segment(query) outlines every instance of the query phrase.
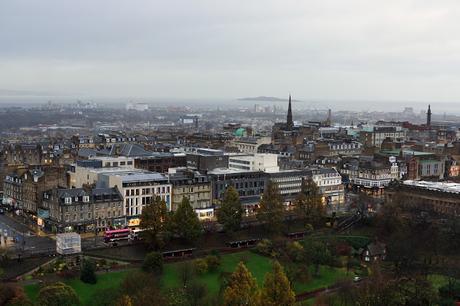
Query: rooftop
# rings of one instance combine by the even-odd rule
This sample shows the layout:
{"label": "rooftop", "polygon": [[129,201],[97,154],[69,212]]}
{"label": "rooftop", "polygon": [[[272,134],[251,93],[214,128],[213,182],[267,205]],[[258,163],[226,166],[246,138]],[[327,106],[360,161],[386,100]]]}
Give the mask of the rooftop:
{"label": "rooftop", "polygon": [[118,172],[110,173],[109,175],[115,176],[119,176],[124,183],[132,182],[149,181],[160,181],[167,180],[167,178],[163,175],[159,173],[155,172],[143,171],[145,172],[133,171],[122,171]]}
{"label": "rooftop", "polygon": [[460,194],[460,184],[458,183],[441,182],[419,181],[407,180],[402,183],[405,185],[412,186],[429,190],[436,191]]}

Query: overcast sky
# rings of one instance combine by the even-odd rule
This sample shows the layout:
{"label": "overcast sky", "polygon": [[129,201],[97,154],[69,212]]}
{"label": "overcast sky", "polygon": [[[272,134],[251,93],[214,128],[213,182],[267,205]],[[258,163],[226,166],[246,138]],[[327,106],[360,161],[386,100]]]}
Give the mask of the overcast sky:
{"label": "overcast sky", "polygon": [[298,0],[227,0],[169,0],[165,1],[147,0],[0,0],[0,91],[12,93],[18,91],[87,96],[177,98],[231,98],[263,95],[284,97],[291,91],[296,98],[381,100],[460,101],[460,1],[383,0]]}

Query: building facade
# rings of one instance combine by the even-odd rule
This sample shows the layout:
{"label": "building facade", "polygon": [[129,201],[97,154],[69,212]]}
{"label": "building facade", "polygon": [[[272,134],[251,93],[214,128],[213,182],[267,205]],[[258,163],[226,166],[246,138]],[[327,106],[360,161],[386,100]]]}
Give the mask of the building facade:
{"label": "building facade", "polygon": [[75,231],[79,232],[98,231],[102,231],[120,225],[120,219],[124,219],[123,208],[123,203],[121,195],[116,188],[97,188],[93,189],[74,188],[70,189],[55,189],[44,192],[43,197],[43,201],[40,206],[39,225],[42,225],[56,232]]}
{"label": "building facade", "polygon": [[184,168],[171,168],[168,174],[168,179],[172,186],[172,193],[171,208],[174,212],[179,206],[185,196],[190,200],[191,207],[192,205],[200,220],[211,220],[215,218],[214,207],[212,200],[212,185],[207,175],[201,174],[200,172],[191,170]]}

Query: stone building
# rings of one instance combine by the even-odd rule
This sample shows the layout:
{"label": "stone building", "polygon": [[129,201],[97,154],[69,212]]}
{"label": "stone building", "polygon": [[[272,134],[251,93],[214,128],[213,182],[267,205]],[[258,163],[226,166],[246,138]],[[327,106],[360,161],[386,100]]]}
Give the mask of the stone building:
{"label": "stone building", "polygon": [[174,212],[181,203],[184,197],[189,198],[190,203],[195,210],[200,220],[209,220],[214,218],[214,207],[212,201],[212,188],[211,183],[207,176],[197,171],[184,168],[171,168],[167,178],[172,185],[172,194],[171,207]]}
{"label": "stone building", "polygon": [[58,232],[71,231],[84,232],[97,230],[102,231],[107,228],[114,227],[120,224],[119,220],[124,219],[123,206],[123,201],[121,195],[116,188],[96,188],[90,189],[76,188],[70,189],[54,189],[44,192],[43,197],[43,201],[40,207],[43,225],[49,229]]}
{"label": "stone building", "polygon": [[413,209],[419,212],[423,212],[436,213],[442,215],[454,217],[460,217],[460,184],[456,183],[435,182],[406,180],[405,182],[392,183],[386,192],[385,195],[386,202],[395,201],[407,209]]}

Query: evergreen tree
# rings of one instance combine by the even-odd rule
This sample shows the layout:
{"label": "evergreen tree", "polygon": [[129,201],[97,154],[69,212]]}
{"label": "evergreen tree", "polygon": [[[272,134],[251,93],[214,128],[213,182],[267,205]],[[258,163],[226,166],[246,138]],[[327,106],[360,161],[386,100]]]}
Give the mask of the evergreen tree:
{"label": "evergreen tree", "polygon": [[223,306],[247,306],[256,305],[258,292],[257,284],[255,279],[250,272],[246,267],[242,261],[237,266],[235,271],[231,275],[227,286],[224,291],[223,298]]}
{"label": "evergreen tree", "polygon": [[266,274],[263,287],[260,294],[259,299],[259,306],[290,306],[295,304],[295,294],[291,288],[289,280],[284,272],[283,267],[276,260],[273,265],[273,271]]}
{"label": "evergreen tree", "polygon": [[97,278],[95,272],[95,267],[94,263],[88,260],[83,260],[81,271],[80,280],[85,283],[93,284],[97,283]]}
{"label": "evergreen tree", "polygon": [[296,209],[298,213],[304,220],[305,224],[309,223],[310,224],[315,225],[319,224],[321,220],[324,215],[324,206],[322,202],[322,197],[316,184],[312,179],[307,179],[303,184],[302,188],[302,192],[298,194],[295,203]]}
{"label": "evergreen tree", "polygon": [[175,234],[184,239],[190,242],[196,241],[201,234],[203,229],[201,224],[196,213],[192,207],[188,198],[184,196],[182,202],[173,216],[173,225]]}
{"label": "evergreen tree", "polygon": [[277,184],[271,181],[269,181],[267,185],[262,198],[260,202],[260,206],[257,212],[257,219],[262,223],[263,223],[267,231],[274,233],[279,233],[281,229],[283,223],[285,210],[282,197],[279,191]]}
{"label": "evergreen tree", "polygon": [[219,223],[223,225],[224,229],[228,232],[232,232],[240,229],[241,220],[242,220],[243,209],[241,204],[239,195],[236,189],[231,185],[225,192],[221,205],[217,213],[217,219]]}
{"label": "evergreen tree", "polygon": [[162,248],[164,242],[160,235],[166,231],[168,226],[169,218],[165,201],[158,196],[157,196],[152,203],[145,206],[142,210],[140,226],[144,230],[141,234],[149,246],[154,249]]}

